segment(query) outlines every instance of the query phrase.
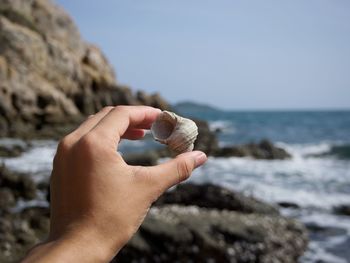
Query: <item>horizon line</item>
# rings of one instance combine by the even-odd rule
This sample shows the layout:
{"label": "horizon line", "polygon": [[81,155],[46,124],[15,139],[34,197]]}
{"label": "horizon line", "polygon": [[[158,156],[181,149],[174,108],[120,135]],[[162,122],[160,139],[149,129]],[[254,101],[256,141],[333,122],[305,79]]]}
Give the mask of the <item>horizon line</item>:
{"label": "horizon line", "polygon": [[188,103],[193,104],[197,104],[198,106],[209,107],[213,109],[213,110],[226,111],[265,111],[269,112],[274,111],[310,111],[308,112],[317,111],[350,111],[350,106],[348,107],[312,107],[308,108],[304,107],[296,108],[278,108],[280,107],[272,108],[234,108],[218,107],[208,103],[203,102],[189,101],[181,101],[179,102],[171,103],[172,106],[175,106],[177,104]]}

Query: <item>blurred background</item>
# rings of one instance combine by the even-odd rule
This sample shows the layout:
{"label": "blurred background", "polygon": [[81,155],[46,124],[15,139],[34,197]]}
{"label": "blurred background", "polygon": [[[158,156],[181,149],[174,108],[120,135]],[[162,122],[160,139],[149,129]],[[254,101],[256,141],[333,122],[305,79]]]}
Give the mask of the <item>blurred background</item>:
{"label": "blurred background", "polygon": [[[49,178],[58,140],[72,130],[87,116],[107,105],[148,105],[177,113],[195,120],[200,129],[195,148],[206,152],[210,157],[206,165],[196,170],[189,181],[168,192],[156,202],[136,235],[112,262],[349,262],[350,224],[350,3],[343,1],[194,1],[136,1],[0,0],[0,262],[17,262],[30,247],[47,236],[49,223]],[[154,165],[172,156],[167,148],[155,142],[149,132],[141,141],[122,141],[118,149],[130,165]]]}
{"label": "blurred background", "polygon": [[291,2],[270,1],[184,1],[168,2],[153,0],[145,2],[133,1],[116,1],[108,0],[101,3],[94,1],[75,1],[57,0],[74,18],[84,38],[100,46],[117,72],[118,80],[133,87],[151,92],[161,91],[162,95],[172,103],[190,100],[212,104],[227,109],[342,109],[350,107],[349,71],[350,65],[350,30],[349,3],[338,1],[306,1],[299,0]]}

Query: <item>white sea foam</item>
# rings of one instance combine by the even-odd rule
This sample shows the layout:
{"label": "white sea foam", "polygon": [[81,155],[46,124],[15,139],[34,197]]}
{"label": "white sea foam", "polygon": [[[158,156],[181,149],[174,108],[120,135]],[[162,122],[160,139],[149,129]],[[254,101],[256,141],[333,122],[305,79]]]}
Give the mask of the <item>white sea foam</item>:
{"label": "white sea foam", "polygon": [[[330,214],[332,208],[337,205],[350,203],[350,162],[331,158],[319,158],[312,155],[328,152],[334,143],[324,142],[319,144],[290,145],[281,143],[277,144],[286,149],[294,156],[290,160],[256,160],[249,158],[210,158],[204,166],[195,170],[190,180],[197,182],[210,182],[243,192],[269,202],[276,203],[284,201],[298,204],[302,209],[289,213],[287,208],[281,211],[285,214],[297,218],[305,223],[314,223],[320,226],[328,227],[335,226],[346,230],[346,234],[330,237],[326,237],[325,241],[311,240],[310,247],[301,262],[314,262],[320,259],[326,262],[334,262],[341,263],[346,262],[341,258],[334,255],[327,250],[343,242],[350,234],[350,223],[348,218]],[[0,158],[10,169],[33,174],[35,179],[40,180],[40,175],[48,176],[52,168],[52,162],[58,142],[52,141],[33,141],[30,150],[16,158]],[[121,143],[119,150],[126,150],[133,149],[139,151],[148,147],[149,140],[135,141],[125,141]],[[45,200],[36,200],[40,203],[21,203],[19,207],[31,205],[45,205]],[[17,144],[22,142],[7,140],[0,140],[0,144]]]}
{"label": "white sea foam", "polygon": [[[201,176],[194,176],[192,180],[207,181],[219,184],[224,184],[232,188],[271,202],[279,202],[286,201],[295,203],[303,207],[318,207],[324,209],[330,209],[335,205],[346,203],[350,200],[350,162],[344,162],[332,159],[314,158],[293,158],[289,160],[255,160],[248,158],[210,158],[205,167],[200,170]],[[345,187],[349,187],[347,192]]]}
{"label": "white sea foam", "polygon": [[307,157],[324,154],[330,151],[332,147],[336,146],[340,146],[349,143],[346,143],[342,141],[321,141],[323,142],[316,143],[294,144],[289,144],[281,142],[277,142],[276,144],[280,147],[287,150],[289,152],[294,156],[297,157]]}
{"label": "white sea foam", "polygon": [[307,263],[322,261],[323,262],[344,263],[349,262],[340,256],[335,255],[332,250],[348,240],[350,233],[350,222],[347,216],[332,215],[332,208],[337,205],[344,204],[349,204],[350,196],[350,162],[328,158],[317,158],[310,155],[328,151],[332,145],[325,142],[320,145],[305,145],[289,146],[287,150],[293,154],[293,158],[289,160],[254,160],[250,158],[210,158],[204,166],[196,170],[190,180],[197,182],[210,182],[234,189],[263,200],[274,203],[285,201],[299,205],[302,209],[282,209],[283,214],[297,219],[307,224],[313,223],[320,227],[340,229],[339,233],[330,236],[324,235],[321,240],[310,240],[309,247],[300,262]]}
{"label": "white sea foam", "polygon": [[15,158],[1,158],[0,160],[10,169],[15,171],[28,173],[32,174],[35,180],[40,180],[49,175],[52,169],[52,162],[57,146],[57,142],[50,140],[40,140],[36,141],[31,141],[31,148],[20,156]]}

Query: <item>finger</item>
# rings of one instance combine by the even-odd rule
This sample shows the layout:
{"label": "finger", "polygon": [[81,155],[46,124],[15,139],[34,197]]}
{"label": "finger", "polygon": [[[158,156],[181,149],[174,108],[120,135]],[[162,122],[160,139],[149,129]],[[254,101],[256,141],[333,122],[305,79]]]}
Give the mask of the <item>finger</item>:
{"label": "finger", "polygon": [[102,138],[106,138],[112,140],[117,144],[124,133],[130,128],[139,127],[140,125],[149,127],[155,120],[161,111],[155,108],[146,106],[117,106],[106,115],[91,131],[97,134]]}
{"label": "finger", "polygon": [[163,191],[165,191],[169,188],[189,178],[189,177],[194,169],[204,164],[207,160],[207,156],[203,152],[199,151],[192,151],[194,152],[189,152],[178,155],[175,159],[170,160],[162,164],[152,167],[148,167],[148,172],[152,178],[157,181],[156,185],[161,185]]}
{"label": "finger", "polygon": [[129,129],[124,133],[122,137],[123,139],[136,140],[143,138],[145,135],[145,131],[142,129],[136,129],[130,128],[132,129]]}
{"label": "finger", "polygon": [[78,140],[87,133],[94,127],[98,124],[99,121],[111,111],[111,110],[115,108],[111,106],[106,106],[108,107],[105,107],[97,113],[93,115],[91,115],[74,131],[73,132],[76,136]]}

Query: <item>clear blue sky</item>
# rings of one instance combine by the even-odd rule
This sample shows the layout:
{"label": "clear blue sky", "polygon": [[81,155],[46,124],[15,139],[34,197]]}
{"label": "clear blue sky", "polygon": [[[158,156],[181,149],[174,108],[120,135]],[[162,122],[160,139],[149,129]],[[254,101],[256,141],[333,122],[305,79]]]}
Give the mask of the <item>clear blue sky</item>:
{"label": "clear blue sky", "polygon": [[71,15],[77,24],[84,39],[94,43],[101,47],[116,71],[118,82],[129,85],[134,89],[140,89],[150,92],[158,91],[171,102],[190,100],[207,103],[229,109],[303,109],[326,108],[350,108],[350,1],[344,0],[239,0],[178,0],[174,1],[154,0],[55,0],[58,4],[64,7]]}

